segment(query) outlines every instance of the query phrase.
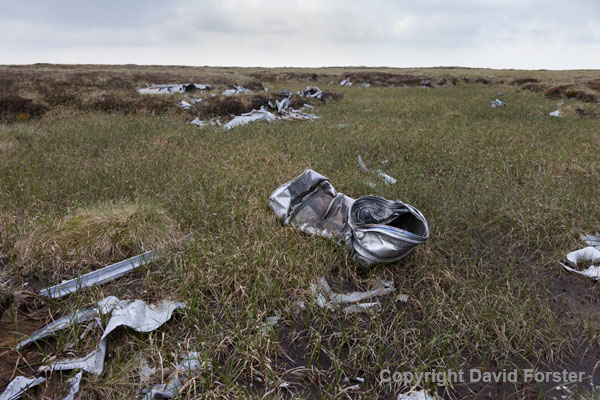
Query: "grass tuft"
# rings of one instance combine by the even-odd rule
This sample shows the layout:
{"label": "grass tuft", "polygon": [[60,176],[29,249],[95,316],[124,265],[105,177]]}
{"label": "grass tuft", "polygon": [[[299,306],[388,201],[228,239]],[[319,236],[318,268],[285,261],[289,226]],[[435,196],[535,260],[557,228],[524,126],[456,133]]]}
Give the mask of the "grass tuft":
{"label": "grass tuft", "polygon": [[57,221],[47,220],[36,223],[32,231],[16,241],[15,248],[18,263],[21,268],[36,265],[44,272],[50,272],[54,278],[81,272],[80,268],[103,266],[141,253],[145,251],[176,245],[183,236],[176,222],[162,210],[148,203],[138,202],[134,203],[111,203],[89,208],[81,208]]}

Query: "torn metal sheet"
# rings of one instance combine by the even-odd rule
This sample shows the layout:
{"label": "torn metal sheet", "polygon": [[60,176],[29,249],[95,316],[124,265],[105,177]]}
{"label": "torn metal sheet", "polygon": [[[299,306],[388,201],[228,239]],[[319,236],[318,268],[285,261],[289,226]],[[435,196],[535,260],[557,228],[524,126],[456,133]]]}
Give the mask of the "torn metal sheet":
{"label": "torn metal sheet", "polygon": [[93,320],[101,315],[110,313],[116,306],[124,306],[129,303],[126,301],[122,301],[113,296],[110,296],[98,302],[96,307],[84,309],[67,315],[62,317],[40,329],[22,341],[16,346],[16,350],[18,351],[36,341],[55,334],[59,331],[67,328],[75,324],[81,324]]}
{"label": "torn metal sheet", "polygon": [[211,363],[207,363],[200,360],[199,352],[189,352],[179,364],[176,370],[169,378],[167,384],[155,385],[149,393],[145,393],[144,400],[162,399],[176,398],[185,383],[195,376],[196,372],[205,367],[209,367]]}
{"label": "torn metal sheet", "polygon": [[[584,270],[576,269],[580,263],[591,263],[593,264],[600,263],[600,251],[597,247],[589,246],[588,247],[571,252],[566,257],[567,265],[560,263],[566,270],[582,275],[595,280],[600,280],[600,265],[592,265]],[[584,241],[588,242],[587,237],[585,235]],[[592,240],[589,240],[593,243],[596,243]]]}
{"label": "torn metal sheet", "polygon": [[193,105],[184,100],[181,100],[178,104],[179,107],[185,110],[190,110],[192,106]]}
{"label": "torn metal sheet", "polygon": [[236,85],[235,84],[233,89],[228,89],[222,92],[223,95],[235,95],[241,93],[248,94],[252,93],[252,91],[243,87],[243,86]]}
{"label": "torn metal sheet", "polygon": [[336,191],[327,178],[308,168],[303,174],[279,187],[270,195],[268,203],[280,221],[285,225],[290,225],[306,233],[336,239],[340,242],[344,242],[354,260],[366,265],[395,262],[409,254],[417,245],[425,242],[429,236],[429,230],[425,218],[416,208],[404,203],[373,196],[364,196],[355,200]]}
{"label": "torn metal sheet", "polygon": [[290,98],[292,95],[292,93],[283,88],[282,88],[280,93],[282,97]]}
{"label": "torn metal sheet", "polygon": [[363,292],[353,292],[346,294],[341,294],[333,292],[325,278],[321,277],[317,282],[317,285],[328,298],[335,304],[343,304],[359,302],[380,296],[386,295],[395,291],[394,282],[381,280],[375,281],[375,288],[369,291]]}
{"label": "torn metal sheet", "polygon": [[46,381],[46,377],[29,378],[22,376],[16,376],[8,385],[5,390],[0,396],[0,400],[15,400],[21,397],[25,392],[31,388],[36,386]]}
{"label": "torn metal sheet", "polygon": [[322,90],[315,86],[307,86],[302,90],[297,93],[302,97],[306,97],[315,98],[322,100],[323,93]]}
{"label": "torn metal sheet", "polygon": [[56,361],[51,362],[49,366],[41,366],[40,371],[64,370],[81,369],[96,375],[102,375],[108,340],[108,337],[112,331],[122,326],[131,328],[138,332],[149,332],[155,330],[171,318],[174,311],[181,308],[185,308],[185,303],[181,303],[164,300],[157,304],[148,306],[144,301],[140,300],[130,301],[126,300],[120,302],[112,311],[111,315],[97,348],[85,356],[81,358]]}
{"label": "torn metal sheet", "polygon": [[187,84],[169,84],[151,85],[145,88],[141,88],[137,89],[137,94],[169,94],[182,93],[195,90],[206,90],[211,88],[211,86],[207,84],[197,84],[189,83]]}
{"label": "torn metal sheet", "polygon": [[362,87],[367,88],[368,88],[372,85],[369,83],[363,83]]}
{"label": "torn metal sheet", "polygon": [[592,246],[590,246],[568,253],[566,257],[567,263],[572,266],[576,268],[579,263],[585,262],[596,263],[600,263],[600,250]]}
{"label": "torn metal sheet", "polygon": [[505,107],[506,105],[507,104],[498,99],[495,99],[495,100],[491,102],[491,107],[494,108],[501,107]]}
{"label": "torn metal sheet", "polygon": [[369,291],[363,292],[354,292],[345,294],[333,292],[325,278],[323,276],[311,284],[310,288],[316,299],[316,303],[318,307],[333,310],[335,306],[353,303],[358,303],[342,308],[345,313],[357,313],[367,311],[381,311],[381,304],[378,302],[374,302],[360,303],[360,302],[391,293],[395,291],[392,281],[388,281],[380,280],[375,282],[375,288]]}
{"label": "torn metal sheet", "polygon": [[549,113],[549,116],[556,117],[562,117],[561,110],[556,110],[554,111]]}
{"label": "torn metal sheet", "polygon": [[200,127],[204,127],[206,124],[207,123],[199,118],[195,118],[194,120],[190,121],[190,124],[192,124],[196,125]]}
{"label": "torn metal sheet", "polygon": [[396,301],[403,302],[408,302],[408,295],[404,294],[400,294],[396,297]]}
{"label": "torn metal sheet", "polygon": [[276,116],[267,110],[263,107],[261,107],[260,110],[252,110],[251,112],[242,114],[236,117],[224,125],[223,124],[223,129],[228,130],[237,127],[245,125],[251,122],[255,122],[264,120],[268,122],[272,122],[276,120]]}
{"label": "torn metal sheet", "polygon": [[340,82],[340,86],[342,86],[351,87],[352,85],[352,81],[351,83],[349,79],[345,79]]}
{"label": "torn metal sheet", "polygon": [[306,113],[301,111],[289,108],[289,109],[282,113],[278,118],[278,119],[290,121],[293,120],[313,120],[321,118],[311,113]]}
{"label": "torn metal sheet", "polygon": [[[384,173],[380,170],[375,170],[376,174],[384,180],[386,184],[396,184],[397,180],[394,178]],[[361,155],[358,155],[358,160],[359,168],[365,172],[371,172],[367,167],[362,158]]]}
{"label": "torn metal sheet", "polygon": [[274,326],[278,323],[281,318],[281,317],[277,311],[274,316],[266,317],[265,319],[265,323],[259,326],[260,332],[264,335],[268,334]]}
{"label": "torn metal sheet", "polygon": [[75,395],[79,392],[80,383],[82,376],[82,371],[80,371],[66,382],[69,386],[69,388],[66,395],[61,399],[64,400],[73,400],[75,399]]}
{"label": "torn metal sheet", "polygon": [[397,398],[397,400],[434,400],[437,398],[424,390],[419,390],[421,391],[414,391],[403,394],[399,394]]}
{"label": "torn metal sheet", "polygon": [[594,235],[582,235],[582,239],[588,246],[592,246],[595,247],[600,250],[600,233],[598,232]]}
{"label": "torn metal sheet", "polygon": [[52,298],[59,298],[73,293],[83,288],[88,288],[93,286],[100,285],[118,278],[133,270],[154,260],[159,257],[159,251],[152,250],[139,255],[119,262],[62,283],[45,289],[40,291],[40,295]]}
{"label": "torn metal sheet", "polygon": [[599,266],[595,266],[593,265],[584,270],[579,270],[572,268],[562,263],[560,264],[567,270],[595,280],[600,280],[600,264]]}
{"label": "torn metal sheet", "polygon": [[189,100],[190,100],[191,104],[196,104],[202,102],[202,98],[192,98],[186,95],[185,97]]}
{"label": "torn metal sheet", "polygon": [[314,110],[314,106],[307,104],[303,104],[302,108],[300,109],[307,109]]}
{"label": "torn metal sheet", "polygon": [[381,310],[381,304],[378,302],[373,302],[369,303],[361,303],[353,305],[348,306],[342,309],[346,313],[350,313],[373,312],[380,312]]}
{"label": "torn metal sheet", "polygon": [[291,102],[289,98],[287,97],[280,101],[278,100],[276,100],[277,111],[280,113],[282,113],[286,112],[291,105]]}

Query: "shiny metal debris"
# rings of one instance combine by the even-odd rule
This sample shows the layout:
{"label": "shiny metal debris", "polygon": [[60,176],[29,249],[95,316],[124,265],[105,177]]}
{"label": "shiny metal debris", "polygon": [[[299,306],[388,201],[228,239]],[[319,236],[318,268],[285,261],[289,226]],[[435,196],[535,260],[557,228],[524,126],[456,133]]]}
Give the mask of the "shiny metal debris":
{"label": "shiny metal debris", "polygon": [[222,92],[223,95],[228,95],[226,96],[235,95],[241,93],[248,94],[252,93],[252,91],[243,87],[243,86],[238,85],[234,85],[234,88],[232,89],[228,89]]}
{"label": "shiny metal debris", "polygon": [[345,79],[341,81],[339,85],[341,86],[350,87],[352,86],[352,82],[348,79]]}
{"label": "shiny metal debris", "polygon": [[368,88],[372,85],[369,83],[363,83],[362,87],[364,88]]}
{"label": "shiny metal debris", "polygon": [[169,84],[151,85],[147,87],[137,89],[137,94],[169,94],[182,93],[195,90],[207,90],[211,88],[211,86],[207,84],[200,84],[189,83],[185,84]]}
{"label": "shiny metal debris", "polygon": [[260,110],[252,110],[251,112],[242,114],[236,117],[224,125],[223,124],[223,129],[228,130],[237,127],[245,125],[251,122],[263,121],[272,122],[276,120],[276,116],[267,110],[263,107],[261,107]]}
{"label": "shiny metal debris", "polygon": [[373,196],[364,196],[355,200],[335,191],[328,178],[308,168],[304,173],[279,187],[270,195],[268,203],[280,221],[285,225],[290,225],[306,233],[334,239],[345,244],[352,258],[364,265],[395,262],[409,254],[417,245],[425,242],[429,236],[428,225],[423,215],[415,208],[399,201],[392,201]]}
{"label": "shiny metal debris", "polygon": [[561,110],[556,110],[554,111],[549,113],[549,116],[556,117],[562,117]]}
{"label": "shiny metal debris", "polygon": [[201,361],[199,353],[190,351],[178,365],[175,372],[168,378],[168,383],[156,385],[148,392],[143,392],[145,400],[166,399],[177,397],[184,384],[194,377],[198,371],[207,367],[210,367],[210,363]]}
{"label": "shiny metal debris", "polygon": [[80,371],[66,382],[69,386],[69,388],[66,395],[61,399],[64,400],[73,400],[75,399],[75,395],[78,393],[82,376],[82,371]]}
{"label": "shiny metal debris", "polygon": [[584,242],[589,246],[591,246],[595,247],[600,250],[600,233],[596,233],[595,235],[582,235],[581,237]]}
{"label": "shiny metal debris", "polygon": [[506,105],[506,103],[501,101],[502,100],[496,99],[495,100],[491,102],[491,107],[494,108],[501,107],[505,107]]}
{"label": "shiny metal debris", "polygon": [[286,112],[291,105],[291,102],[288,96],[282,100],[281,101],[277,100],[276,101],[277,110],[279,113],[283,113]]}
{"label": "shiny metal debris", "polygon": [[194,120],[190,121],[190,124],[196,125],[200,127],[204,127],[206,124],[207,123],[199,118],[195,118]]}
{"label": "shiny metal debris", "polygon": [[315,86],[307,86],[302,90],[297,93],[302,97],[306,97],[315,98],[322,100],[323,94],[322,90]]}
{"label": "shiny metal debris", "polygon": [[52,298],[60,298],[73,293],[83,288],[88,288],[94,286],[100,285],[118,278],[133,270],[158,258],[159,254],[157,250],[152,250],[131,258],[119,262],[70,280],[54,286],[45,289],[40,291],[40,295]]}
{"label": "shiny metal debris", "polygon": [[397,400],[435,400],[437,397],[423,390],[419,390],[421,391],[413,391],[403,394],[399,394],[397,398]]}
{"label": "shiny metal debris", "polygon": [[[600,280],[600,251],[597,247],[589,246],[584,248],[568,253],[566,257],[566,263],[569,265],[561,264],[566,270],[597,280]],[[597,265],[592,265],[584,270],[576,269],[580,263],[586,263],[599,264]]]}
{"label": "shiny metal debris", "polygon": [[[390,184],[396,184],[396,179],[384,173],[380,170],[376,170],[375,173],[385,181],[385,183]],[[371,172],[367,167],[362,158],[360,154],[358,157],[358,162],[360,169],[364,171],[365,172],[369,173]]]}
{"label": "shiny metal debris", "polygon": [[25,392],[31,388],[36,386],[46,381],[46,378],[42,377],[33,378],[29,378],[22,376],[16,376],[8,385],[5,390],[0,396],[0,400],[15,400],[20,398]]}
{"label": "shiny metal debris", "polygon": [[120,304],[125,306],[125,303],[113,296],[110,296],[98,302],[96,307],[88,308],[71,313],[56,320],[45,326],[17,344],[16,349],[18,351],[30,344],[36,341],[55,334],[59,331],[67,328],[75,324],[81,324],[92,320],[102,315],[110,313],[112,310]]}
{"label": "shiny metal debris", "polygon": [[311,284],[310,288],[316,299],[316,303],[318,307],[333,310],[338,306],[347,304],[351,304],[341,309],[346,313],[354,313],[368,311],[381,311],[381,304],[378,302],[372,302],[360,303],[375,297],[386,295],[395,291],[394,282],[390,281],[379,280],[374,282],[374,289],[364,292],[354,292],[346,294],[342,294],[333,292],[325,278],[321,277]]}
{"label": "shiny metal debris", "polygon": [[192,106],[193,105],[184,100],[181,100],[178,104],[179,107],[185,110],[190,110]]}
{"label": "shiny metal debris", "polygon": [[[65,370],[80,369],[96,375],[102,375],[109,334],[120,326],[131,328],[138,332],[149,332],[155,330],[169,320],[175,310],[185,308],[185,303],[181,303],[164,300],[157,304],[148,306],[143,300],[120,300],[112,296],[98,303],[97,311],[103,315],[105,310],[110,312],[110,318],[96,349],[81,358],[52,361],[48,365],[40,367],[40,371]],[[37,338],[48,336],[42,329],[33,335]],[[56,330],[45,329],[46,331],[55,332]]]}

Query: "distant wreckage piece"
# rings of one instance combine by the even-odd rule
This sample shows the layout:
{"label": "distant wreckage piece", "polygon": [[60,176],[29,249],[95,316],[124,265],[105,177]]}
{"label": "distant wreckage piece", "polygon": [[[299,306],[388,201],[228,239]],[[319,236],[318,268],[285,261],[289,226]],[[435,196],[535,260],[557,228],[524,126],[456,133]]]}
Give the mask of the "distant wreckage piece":
{"label": "distant wreckage piece", "polygon": [[490,103],[492,108],[505,107],[506,105],[506,103],[498,99],[496,99]]}
{"label": "distant wreckage piece", "polygon": [[200,84],[189,83],[185,84],[169,84],[149,85],[148,87],[136,89],[138,94],[169,94],[182,93],[190,91],[199,90],[208,90],[212,87],[207,84]]}

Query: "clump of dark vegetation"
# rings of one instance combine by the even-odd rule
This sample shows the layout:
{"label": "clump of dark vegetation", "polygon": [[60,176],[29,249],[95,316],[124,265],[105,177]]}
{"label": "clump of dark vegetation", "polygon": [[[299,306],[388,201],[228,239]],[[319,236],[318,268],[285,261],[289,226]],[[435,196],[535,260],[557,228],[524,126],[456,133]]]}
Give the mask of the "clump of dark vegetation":
{"label": "clump of dark vegetation", "polygon": [[343,75],[343,77],[349,79],[354,83],[369,83],[374,86],[400,86],[404,85],[409,86],[415,86],[426,85],[430,79],[422,77],[405,74],[398,74],[383,72],[371,71],[366,71],[364,72],[353,72]]}
{"label": "clump of dark vegetation", "polygon": [[265,82],[270,82],[274,83],[294,81],[310,81],[314,82],[326,76],[326,75],[314,73],[306,72],[286,72],[276,73],[268,71],[260,71],[248,74],[252,77],[260,81]]}
{"label": "clump of dark vegetation", "polygon": [[524,77],[526,78],[518,78],[511,81],[510,84],[514,86],[520,86],[529,83],[539,83],[540,81],[541,80],[529,77]]}
{"label": "clump of dark vegetation", "polygon": [[202,116],[209,117],[237,115],[248,112],[254,109],[258,109],[262,106],[267,105],[268,101],[267,95],[263,93],[256,93],[258,94],[229,96],[223,95],[219,95],[208,99],[194,106],[194,111],[198,111]]}
{"label": "clump of dark vegetation", "polygon": [[590,117],[595,118],[600,117],[600,112],[588,110],[581,107],[576,107],[575,110],[579,116],[586,117]]}
{"label": "clump of dark vegetation", "polygon": [[525,90],[536,92],[540,92],[544,90],[545,88],[545,86],[541,84],[531,82],[533,83],[527,83],[521,86],[522,89]]}
{"label": "clump of dark vegetation", "polygon": [[32,100],[16,95],[8,95],[0,98],[0,121],[5,122],[25,122],[35,117],[39,117],[47,111],[47,107]]}
{"label": "clump of dark vegetation", "polygon": [[598,100],[597,96],[583,91],[574,89],[572,85],[559,85],[561,86],[556,86],[549,89],[545,92],[546,97],[556,100],[561,98],[576,99],[588,103],[596,103]]}
{"label": "clump of dark vegetation", "polygon": [[590,81],[587,83],[587,87],[595,91],[596,91],[600,92],[600,79],[597,79],[595,80]]}

